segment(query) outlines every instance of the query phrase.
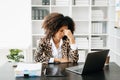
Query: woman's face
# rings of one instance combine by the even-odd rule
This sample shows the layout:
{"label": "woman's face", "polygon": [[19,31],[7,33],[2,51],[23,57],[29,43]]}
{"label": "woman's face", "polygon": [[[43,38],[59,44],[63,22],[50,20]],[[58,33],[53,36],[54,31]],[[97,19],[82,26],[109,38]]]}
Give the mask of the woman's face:
{"label": "woman's face", "polygon": [[62,26],[55,35],[55,37],[54,35],[55,39],[59,40],[63,38],[65,36],[64,31],[68,29],[68,27],[66,26]]}

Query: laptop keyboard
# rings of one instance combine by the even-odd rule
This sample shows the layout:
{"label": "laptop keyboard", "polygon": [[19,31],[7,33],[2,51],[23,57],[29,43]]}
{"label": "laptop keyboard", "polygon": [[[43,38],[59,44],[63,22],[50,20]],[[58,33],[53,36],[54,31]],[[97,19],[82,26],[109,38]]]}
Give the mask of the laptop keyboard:
{"label": "laptop keyboard", "polygon": [[80,69],[74,70],[77,72],[82,72],[82,68]]}
{"label": "laptop keyboard", "polygon": [[82,69],[84,65],[79,65],[72,68],[75,68],[75,70]]}
{"label": "laptop keyboard", "polygon": [[81,71],[84,65],[79,65],[77,66],[69,67],[68,70],[80,71]]}
{"label": "laptop keyboard", "polygon": [[79,73],[81,73],[84,65],[79,65],[78,67],[77,65],[75,71]]}

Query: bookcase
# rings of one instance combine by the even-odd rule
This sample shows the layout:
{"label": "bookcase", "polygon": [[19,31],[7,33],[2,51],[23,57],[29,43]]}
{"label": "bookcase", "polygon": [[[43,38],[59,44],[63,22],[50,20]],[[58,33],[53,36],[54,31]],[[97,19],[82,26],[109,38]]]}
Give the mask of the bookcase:
{"label": "bookcase", "polygon": [[[112,23],[114,23],[114,15],[112,14],[115,7],[114,4],[114,0],[32,0],[31,10],[32,12],[32,18],[31,16],[32,22],[32,48],[33,56],[37,45],[37,41],[40,40],[38,39],[44,35],[44,32],[42,28],[41,28],[44,17],[48,14],[54,12],[58,12],[63,14],[66,16],[70,16],[75,21],[75,25],[76,29],[74,34],[76,42],[78,46],[80,56],[86,56],[86,53],[90,51],[103,49],[107,49],[109,48],[108,44],[109,34],[110,32],[109,27],[113,27]],[[82,61],[84,61],[83,58]],[[33,59],[34,61],[34,58]]]}

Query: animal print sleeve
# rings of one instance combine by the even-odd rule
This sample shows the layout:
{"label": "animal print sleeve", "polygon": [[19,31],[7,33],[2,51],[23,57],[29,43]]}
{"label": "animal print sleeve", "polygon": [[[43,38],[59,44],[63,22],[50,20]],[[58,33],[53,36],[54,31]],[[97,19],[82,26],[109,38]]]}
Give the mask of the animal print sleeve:
{"label": "animal print sleeve", "polygon": [[43,39],[40,39],[40,40],[34,54],[34,58],[35,62],[38,62],[47,63],[49,58],[47,57],[46,56],[44,52],[44,47],[45,49],[44,44],[44,43]]}

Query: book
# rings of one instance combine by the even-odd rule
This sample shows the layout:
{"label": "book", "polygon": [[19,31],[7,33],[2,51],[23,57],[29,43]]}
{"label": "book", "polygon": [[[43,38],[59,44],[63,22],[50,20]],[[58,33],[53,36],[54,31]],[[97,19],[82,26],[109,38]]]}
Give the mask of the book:
{"label": "book", "polygon": [[50,0],[42,0],[42,5],[49,5],[50,4]]}
{"label": "book", "polygon": [[18,63],[17,66],[18,67],[14,70],[16,78],[17,77],[24,77],[25,75],[32,76],[41,76],[42,68],[42,63]]}

